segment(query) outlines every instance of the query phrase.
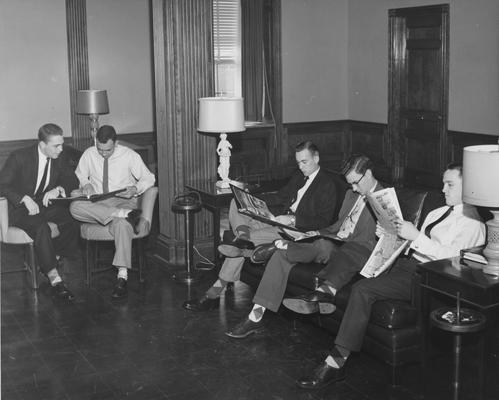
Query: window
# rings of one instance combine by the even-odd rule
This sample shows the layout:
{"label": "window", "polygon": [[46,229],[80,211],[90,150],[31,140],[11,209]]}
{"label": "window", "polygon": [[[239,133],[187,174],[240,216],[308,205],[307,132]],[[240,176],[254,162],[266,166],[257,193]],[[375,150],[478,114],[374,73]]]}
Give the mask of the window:
{"label": "window", "polygon": [[213,0],[213,33],[215,81],[215,88],[216,96],[239,97],[242,95],[241,63],[241,11],[240,0]]}

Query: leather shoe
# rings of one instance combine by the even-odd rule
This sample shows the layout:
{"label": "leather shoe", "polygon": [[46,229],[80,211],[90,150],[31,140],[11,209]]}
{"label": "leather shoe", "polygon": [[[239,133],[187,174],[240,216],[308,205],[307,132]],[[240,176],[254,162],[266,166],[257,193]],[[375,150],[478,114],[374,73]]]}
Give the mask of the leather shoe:
{"label": "leather shoe", "polygon": [[246,239],[239,237],[235,237],[232,241],[224,243],[224,244],[229,245],[236,247],[240,249],[247,249],[251,250],[255,249],[255,246],[253,242],[247,239]]}
{"label": "leather shoe", "polygon": [[287,298],[283,300],[283,305],[287,308],[297,313],[304,314],[310,314],[318,312],[322,314],[331,314],[336,310],[336,306],[334,304],[334,295],[317,290],[312,292],[292,298]]}
{"label": "leather shoe", "polygon": [[332,383],[346,379],[345,378],[345,365],[341,368],[335,368],[330,366],[324,361],[322,364],[315,368],[315,369],[310,376],[303,377],[297,380],[296,383],[300,388],[309,389],[319,389],[323,388]]}
{"label": "leather shoe", "polygon": [[52,285],[53,296],[59,300],[70,301],[74,299],[74,296],[71,291],[67,288],[63,282],[60,282],[53,286]]}
{"label": "leather shoe", "polygon": [[259,332],[263,330],[263,323],[261,319],[259,322],[254,322],[247,318],[238,324],[231,330],[225,333],[229,337],[240,339],[245,338],[251,334]]}
{"label": "leather shoe", "polygon": [[111,297],[117,299],[126,297],[128,293],[127,288],[127,280],[126,280],[122,278],[118,278],[117,282],[114,287]]}
{"label": "leather shoe", "polygon": [[276,245],[273,243],[268,243],[270,244],[266,244],[258,245],[252,253],[250,257],[251,262],[255,263],[256,264],[263,264],[267,262],[271,257],[277,249]]}
{"label": "leather shoe", "polygon": [[200,299],[193,299],[183,302],[183,308],[193,311],[206,311],[218,308],[220,303],[220,297],[214,298],[209,298],[205,296]]}
{"label": "leather shoe", "polygon": [[142,210],[138,209],[132,209],[128,214],[126,218],[126,219],[130,224],[132,227],[135,234],[139,234],[139,223],[141,218]]}

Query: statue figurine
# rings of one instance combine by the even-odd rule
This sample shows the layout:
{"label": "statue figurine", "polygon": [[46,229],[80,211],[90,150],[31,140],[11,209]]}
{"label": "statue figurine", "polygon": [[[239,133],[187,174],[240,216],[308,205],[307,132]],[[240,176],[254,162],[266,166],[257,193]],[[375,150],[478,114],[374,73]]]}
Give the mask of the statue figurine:
{"label": "statue figurine", "polygon": [[230,159],[232,146],[227,139],[227,134],[223,133],[220,136],[220,141],[218,145],[216,150],[219,157],[219,165],[217,171],[219,175],[223,182],[229,182],[229,177]]}

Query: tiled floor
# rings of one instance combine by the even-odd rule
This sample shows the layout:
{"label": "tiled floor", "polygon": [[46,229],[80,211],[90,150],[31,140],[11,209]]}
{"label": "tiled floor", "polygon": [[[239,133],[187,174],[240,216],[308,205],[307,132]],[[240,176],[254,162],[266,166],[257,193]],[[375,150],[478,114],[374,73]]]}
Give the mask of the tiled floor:
{"label": "tiled floor", "polygon": [[[207,279],[190,287],[171,281],[175,267],[150,262],[145,283],[139,286],[136,275],[131,275],[129,282],[129,299],[114,303],[109,296],[115,277],[111,270],[95,276],[91,288],[84,287],[82,265],[64,265],[64,277],[77,297],[73,304],[60,304],[53,301],[46,283],[36,293],[28,288],[23,273],[3,274],[1,283],[2,399],[285,399],[338,399],[345,400],[368,399],[419,399],[421,394],[417,365],[402,369],[401,386],[394,388],[389,386],[384,365],[364,354],[354,356],[350,363],[346,380],[317,392],[300,390],[293,381],[321,361],[333,339],[326,332],[303,321],[294,322],[289,314],[265,314],[266,332],[240,341],[228,338],[223,333],[247,314],[252,295],[248,287],[240,283],[223,297],[220,310],[193,314],[180,306],[189,296],[202,293],[215,276],[213,272],[204,273]],[[427,399],[451,399],[450,386],[451,360],[448,354],[433,361]],[[466,348],[463,366],[464,387],[462,399],[477,398],[475,393],[477,362],[473,341]],[[488,399],[499,399],[499,363],[497,359],[499,343],[497,339],[490,354]],[[16,263],[19,255],[16,251],[2,247],[2,272]]]}

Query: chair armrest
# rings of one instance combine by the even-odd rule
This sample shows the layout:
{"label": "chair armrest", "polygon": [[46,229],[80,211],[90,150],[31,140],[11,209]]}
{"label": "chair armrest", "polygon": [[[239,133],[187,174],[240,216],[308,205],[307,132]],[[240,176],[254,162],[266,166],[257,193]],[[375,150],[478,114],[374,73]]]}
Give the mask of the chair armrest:
{"label": "chair armrest", "polygon": [[152,217],[156,200],[158,193],[158,187],[151,187],[144,192],[139,198],[139,206],[142,210],[142,217],[150,223],[152,223]]}
{"label": "chair armrest", "polygon": [[8,202],[6,198],[4,197],[0,197],[0,241],[3,241],[3,238],[5,238],[7,234],[9,220],[8,222]]}

